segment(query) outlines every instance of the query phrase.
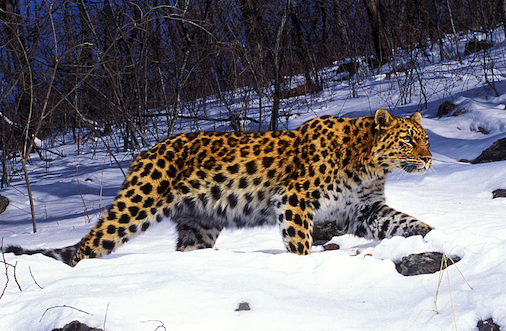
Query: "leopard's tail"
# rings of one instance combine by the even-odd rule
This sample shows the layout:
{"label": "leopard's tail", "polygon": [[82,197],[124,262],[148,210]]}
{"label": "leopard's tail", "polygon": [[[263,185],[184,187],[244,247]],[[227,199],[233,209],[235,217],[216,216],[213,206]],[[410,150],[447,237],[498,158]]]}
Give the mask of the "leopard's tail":
{"label": "leopard's tail", "polygon": [[4,253],[13,253],[16,255],[27,255],[42,254],[63,262],[71,266],[75,266],[74,257],[81,243],[79,243],[74,245],[62,248],[56,249],[37,249],[31,250],[27,249],[17,246],[12,245],[8,246],[4,249]]}

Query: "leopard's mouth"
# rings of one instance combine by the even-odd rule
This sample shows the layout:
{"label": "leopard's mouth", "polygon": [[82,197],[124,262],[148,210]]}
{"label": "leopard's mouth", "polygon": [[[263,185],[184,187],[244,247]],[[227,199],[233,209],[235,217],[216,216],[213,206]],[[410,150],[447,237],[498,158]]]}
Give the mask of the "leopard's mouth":
{"label": "leopard's mouth", "polygon": [[431,164],[430,160],[428,161],[419,161],[415,162],[411,161],[405,161],[401,162],[400,167],[401,165],[401,169],[408,173],[413,174],[423,174],[429,169]]}

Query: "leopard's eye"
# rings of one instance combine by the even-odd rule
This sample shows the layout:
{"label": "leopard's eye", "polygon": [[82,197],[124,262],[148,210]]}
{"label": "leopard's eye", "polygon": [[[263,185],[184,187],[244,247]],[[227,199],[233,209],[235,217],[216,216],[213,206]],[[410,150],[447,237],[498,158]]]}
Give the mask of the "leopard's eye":
{"label": "leopard's eye", "polygon": [[411,137],[409,136],[406,136],[402,137],[402,140],[407,143],[411,144],[413,141]]}

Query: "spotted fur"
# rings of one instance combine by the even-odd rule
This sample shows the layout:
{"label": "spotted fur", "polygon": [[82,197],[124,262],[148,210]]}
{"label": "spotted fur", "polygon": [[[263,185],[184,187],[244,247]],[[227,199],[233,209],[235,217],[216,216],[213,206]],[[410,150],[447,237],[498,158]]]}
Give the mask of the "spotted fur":
{"label": "spotted fur", "polygon": [[410,119],[393,117],[385,110],[379,109],[374,116],[358,118],[341,118],[326,116],[313,119],[294,130],[257,133],[232,132],[228,133],[215,132],[187,133],[169,139],[140,154],[132,161],[126,179],[117,196],[103,217],[78,244],[60,249],[27,250],[13,245],[5,250],[17,254],[45,254],[73,266],[84,258],[99,258],[110,253],[121,245],[158,222],[170,218],[176,224],[178,235],[177,250],[184,251],[213,247],[222,228],[254,227],[269,224],[279,224],[287,251],[306,256],[311,251],[313,222],[334,219],[342,230],[361,237],[380,239],[398,236],[426,235],[432,227],[385,204],[384,187],[386,175],[394,170],[401,169],[409,173],[423,173],[431,166],[431,154],[428,149],[428,138],[421,124],[421,114],[415,113]]}

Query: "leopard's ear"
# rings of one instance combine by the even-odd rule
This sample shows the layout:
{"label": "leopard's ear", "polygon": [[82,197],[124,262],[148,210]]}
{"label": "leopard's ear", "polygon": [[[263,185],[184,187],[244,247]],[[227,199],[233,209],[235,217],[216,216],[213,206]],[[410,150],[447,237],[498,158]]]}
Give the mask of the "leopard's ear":
{"label": "leopard's ear", "polygon": [[387,110],[383,109],[379,109],[376,111],[375,118],[376,128],[379,130],[384,130],[388,128],[392,123],[393,118],[392,117]]}
{"label": "leopard's ear", "polygon": [[417,112],[413,114],[410,118],[412,121],[420,125],[421,125],[422,119],[421,113]]}

